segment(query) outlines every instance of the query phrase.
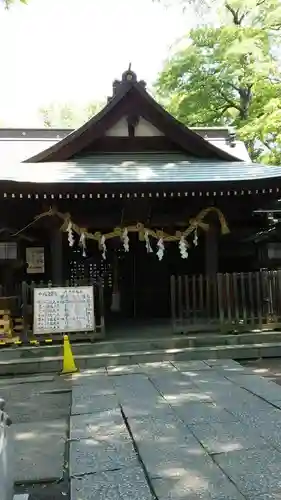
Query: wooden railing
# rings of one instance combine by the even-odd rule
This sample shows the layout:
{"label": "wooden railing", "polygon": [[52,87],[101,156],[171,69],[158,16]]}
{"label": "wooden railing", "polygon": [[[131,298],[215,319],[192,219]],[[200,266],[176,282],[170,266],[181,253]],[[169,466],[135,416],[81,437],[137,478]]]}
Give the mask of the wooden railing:
{"label": "wooden railing", "polygon": [[222,274],[217,274],[213,276],[196,275],[171,276],[171,315],[174,332],[203,331],[210,331],[219,330],[223,332],[246,331],[257,329],[273,329],[281,327],[281,271],[270,271],[266,270],[257,272]]}

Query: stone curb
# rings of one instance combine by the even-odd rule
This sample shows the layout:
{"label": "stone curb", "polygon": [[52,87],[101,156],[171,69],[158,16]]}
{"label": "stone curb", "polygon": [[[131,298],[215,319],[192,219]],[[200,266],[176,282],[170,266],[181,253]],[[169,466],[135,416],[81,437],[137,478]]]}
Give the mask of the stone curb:
{"label": "stone curb", "polygon": [[[211,358],[224,358],[240,360],[245,359],[255,359],[265,357],[281,357],[281,343],[260,343],[256,344],[235,345],[207,347],[190,347],[178,349],[166,349],[146,351],[132,351],[120,353],[95,354],[75,355],[75,360],[79,369],[94,368],[98,368],[106,366],[114,366],[177,360],[177,361],[200,360]],[[6,360],[0,362],[0,375],[11,375],[60,372],[62,367],[63,356],[49,356],[47,357],[12,359]]]}

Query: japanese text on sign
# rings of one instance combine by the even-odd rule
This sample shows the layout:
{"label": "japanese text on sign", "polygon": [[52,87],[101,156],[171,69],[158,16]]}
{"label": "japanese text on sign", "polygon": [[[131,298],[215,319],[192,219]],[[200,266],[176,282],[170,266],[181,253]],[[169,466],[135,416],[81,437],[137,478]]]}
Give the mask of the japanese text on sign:
{"label": "japanese text on sign", "polygon": [[81,287],[68,287],[34,288],[34,334],[58,333],[62,333],[87,331],[91,331],[95,330],[94,302],[93,287],[89,286]]}

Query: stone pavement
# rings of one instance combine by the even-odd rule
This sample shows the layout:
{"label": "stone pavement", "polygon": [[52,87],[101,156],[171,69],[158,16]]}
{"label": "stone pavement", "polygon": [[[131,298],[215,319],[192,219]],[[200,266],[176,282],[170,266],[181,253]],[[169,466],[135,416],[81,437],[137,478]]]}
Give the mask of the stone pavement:
{"label": "stone pavement", "polygon": [[70,462],[71,500],[150,500],[154,499],[163,500],[262,500],[281,499],[281,388],[274,383],[257,375],[250,367],[244,367],[231,360],[202,361],[165,363],[119,367],[73,375],[72,406],[70,424]]}
{"label": "stone pavement", "polygon": [[6,409],[13,422],[9,430],[13,449],[14,460],[13,469],[14,478],[16,482],[15,493],[22,494],[29,493],[28,500],[60,500],[64,498],[68,499],[68,484],[65,478],[66,473],[67,441],[69,426],[69,419],[71,404],[71,382],[58,377],[50,376],[34,376],[9,379],[1,378],[0,383],[0,394],[7,402]]}
{"label": "stone pavement", "polygon": [[86,371],[68,378],[50,377],[10,382],[0,381],[0,395],[8,400],[8,410],[14,420],[13,429],[16,452],[16,480],[23,485],[17,487],[17,493],[29,492],[31,500],[130,500],[281,500],[281,388],[268,377],[263,379],[253,365],[243,366],[231,360],[200,361],[155,363]]}

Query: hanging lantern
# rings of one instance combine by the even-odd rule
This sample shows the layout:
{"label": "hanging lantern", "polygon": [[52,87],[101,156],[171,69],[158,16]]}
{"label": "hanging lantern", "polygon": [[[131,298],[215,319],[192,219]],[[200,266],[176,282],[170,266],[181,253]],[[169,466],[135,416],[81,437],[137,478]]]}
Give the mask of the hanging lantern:
{"label": "hanging lantern", "polygon": [[82,232],[80,237],[79,244],[80,245],[82,249],[82,253],[83,257],[86,257],[86,237],[84,232]]}
{"label": "hanging lantern", "polygon": [[188,258],[187,243],[184,236],[181,236],[180,239],[179,244],[179,248],[181,256],[181,258],[186,259]]}
{"label": "hanging lantern", "polygon": [[159,238],[158,243],[157,241],[157,245],[158,249],[156,254],[157,254],[159,261],[161,261],[163,259],[165,247],[164,248],[164,243],[163,238]]}
{"label": "hanging lantern", "polygon": [[107,251],[105,242],[106,240],[105,241],[105,237],[106,236],[102,235],[100,241],[100,245],[102,252],[102,257],[105,261],[106,259],[106,251]]}
{"label": "hanging lantern", "polygon": [[194,233],[193,242],[194,246],[198,246],[198,231],[196,226]]}
{"label": "hanging lantern", "polygon": [[67,230],[66,230],[68,234],[68,242],[70,247],[73,247],[74,243],[75,243],[73,231],[72,226],[72,224],[70,220],[67,227]]}
{"label": "hanging lantern", "polygon": [[153,253],[153,250],[150,243],[148,231],[145,231],[144,235],[145,243],[147,251],[147,253]]}
{"label": "hanging lantern", "polygon": [[126,227],[123,231],[121,238],[122,238],[124,250],[125,252],[129,252],[129,241],[128,230]]}

